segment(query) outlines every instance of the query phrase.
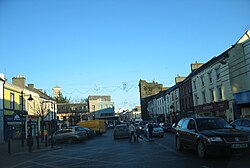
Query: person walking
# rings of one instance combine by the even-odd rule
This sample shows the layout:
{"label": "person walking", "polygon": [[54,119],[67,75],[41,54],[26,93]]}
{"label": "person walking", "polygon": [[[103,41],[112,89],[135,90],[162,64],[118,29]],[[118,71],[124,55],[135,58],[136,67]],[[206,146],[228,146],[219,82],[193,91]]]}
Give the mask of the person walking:
{"label": "person walking", "polygon": [[149,123],[148,125],[149,139],[150,140],[154,139],[153,138],[153,127],[152,123]]}
{"label": "person walking", "polygon": [[133,138],[134,143],[136,141],[135,130],[136,130],[135,127],[131,121],[129,125],[129,130],[130,136],[129,140],[131,143]]}
{"label": "person walking", "polygon": [[140,138],[142,142],[143,141],[143,137],[141,136],[142,132],[138,127],[136,130],[136,139],[138,143]]}

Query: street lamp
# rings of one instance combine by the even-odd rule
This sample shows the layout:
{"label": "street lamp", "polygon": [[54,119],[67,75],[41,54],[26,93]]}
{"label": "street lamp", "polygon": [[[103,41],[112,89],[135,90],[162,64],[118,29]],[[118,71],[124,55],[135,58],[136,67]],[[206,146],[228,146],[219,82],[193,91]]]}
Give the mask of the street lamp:
{"label": "street lamp", "polygon": [[[53,141],[53,135],[55,127],[56,114],[55,109],[55,103],[52,101],[47,101],[49,100],[45,101],[42,101],[41,104],[46,103],[51,103],[53,106],[54,113],[53,111],[52,114],[50,123],[50,127],[51,141],[51,149],[55,148],[54,147],[54,142],[53,144],[54,139]],[[44,117],[43,115],[43,117],[42,120]],[[46,141],[45,142],[46,144]]]}
{"label": "street lamp", "polygon": [[[22,129],[21,136],[21,146],[24,147],[24,143],[25,129],[25,124],[24,115],[25,117],[29,114],[28,113],[27,111],[24,111],[24,97],[25,95],[22,90],[21,95],[22,93],[21,103],[22,101],[21,114],[20,112],[21,118]],[[35,100],[33,99],[31,94],[29,94],[29,98],[26,100],[31,101]]]}

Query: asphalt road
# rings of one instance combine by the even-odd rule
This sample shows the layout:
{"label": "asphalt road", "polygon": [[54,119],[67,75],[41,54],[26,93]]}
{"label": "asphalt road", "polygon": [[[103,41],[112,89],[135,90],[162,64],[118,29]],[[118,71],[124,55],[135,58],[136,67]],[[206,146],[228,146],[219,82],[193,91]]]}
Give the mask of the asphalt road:
{"label": "asphalt road", "polygon": [[236,155],[238,156],[225,157],[211,156],[205,159],[199,159],[194,151],[186,150],[179,152],[175,150],[174,135],[167,133],[164,138],[155,138],[154,142],[145,141],[138,143],[132,143],[127,140],[129,139],[113,140],[112,133],[113,130],[109,130],[105,135],[81,143],[71,144],[60,144],[61,148],[57,150],[51,150],[25,154],[14,156],[1,161],[0,167],[25,168],[66,168],[73,167],[71,168],[92,167],[100,167],[104,168],[109,167],[130,168],[149,168],[156,167],[163,168],[167,167],[176,168],[185,167],[200,168],[233,168],[238,167],[242,168],[249,167],[250,160],[250,155],[246,156]]}

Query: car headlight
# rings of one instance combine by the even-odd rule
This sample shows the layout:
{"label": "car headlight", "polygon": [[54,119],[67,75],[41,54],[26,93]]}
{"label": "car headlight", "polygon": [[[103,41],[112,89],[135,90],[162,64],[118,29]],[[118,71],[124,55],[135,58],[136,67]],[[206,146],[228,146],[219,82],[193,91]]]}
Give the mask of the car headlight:
{"label": "car headlight", "polygon": [[206,139],[210,142],[222,142],[222,139],[219,137],[209,137]]}
{"label": "car headlight", "polygon": [[139,128],[140,129],[142,129],[141,125]]}

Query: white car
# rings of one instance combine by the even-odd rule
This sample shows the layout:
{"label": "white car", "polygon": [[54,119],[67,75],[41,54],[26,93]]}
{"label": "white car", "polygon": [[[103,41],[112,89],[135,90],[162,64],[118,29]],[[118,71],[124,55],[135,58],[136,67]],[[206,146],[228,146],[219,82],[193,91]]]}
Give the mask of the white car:
{"label": "white car", "polygon": [[[164,131],[162,127],[157,123],[152,123],[153,127],[153,134],[152,132],[153,136],[154,137],[164,137]],[[148,124],[147,123],[144,129],[145,131],[145,136],[149,137]]]}

